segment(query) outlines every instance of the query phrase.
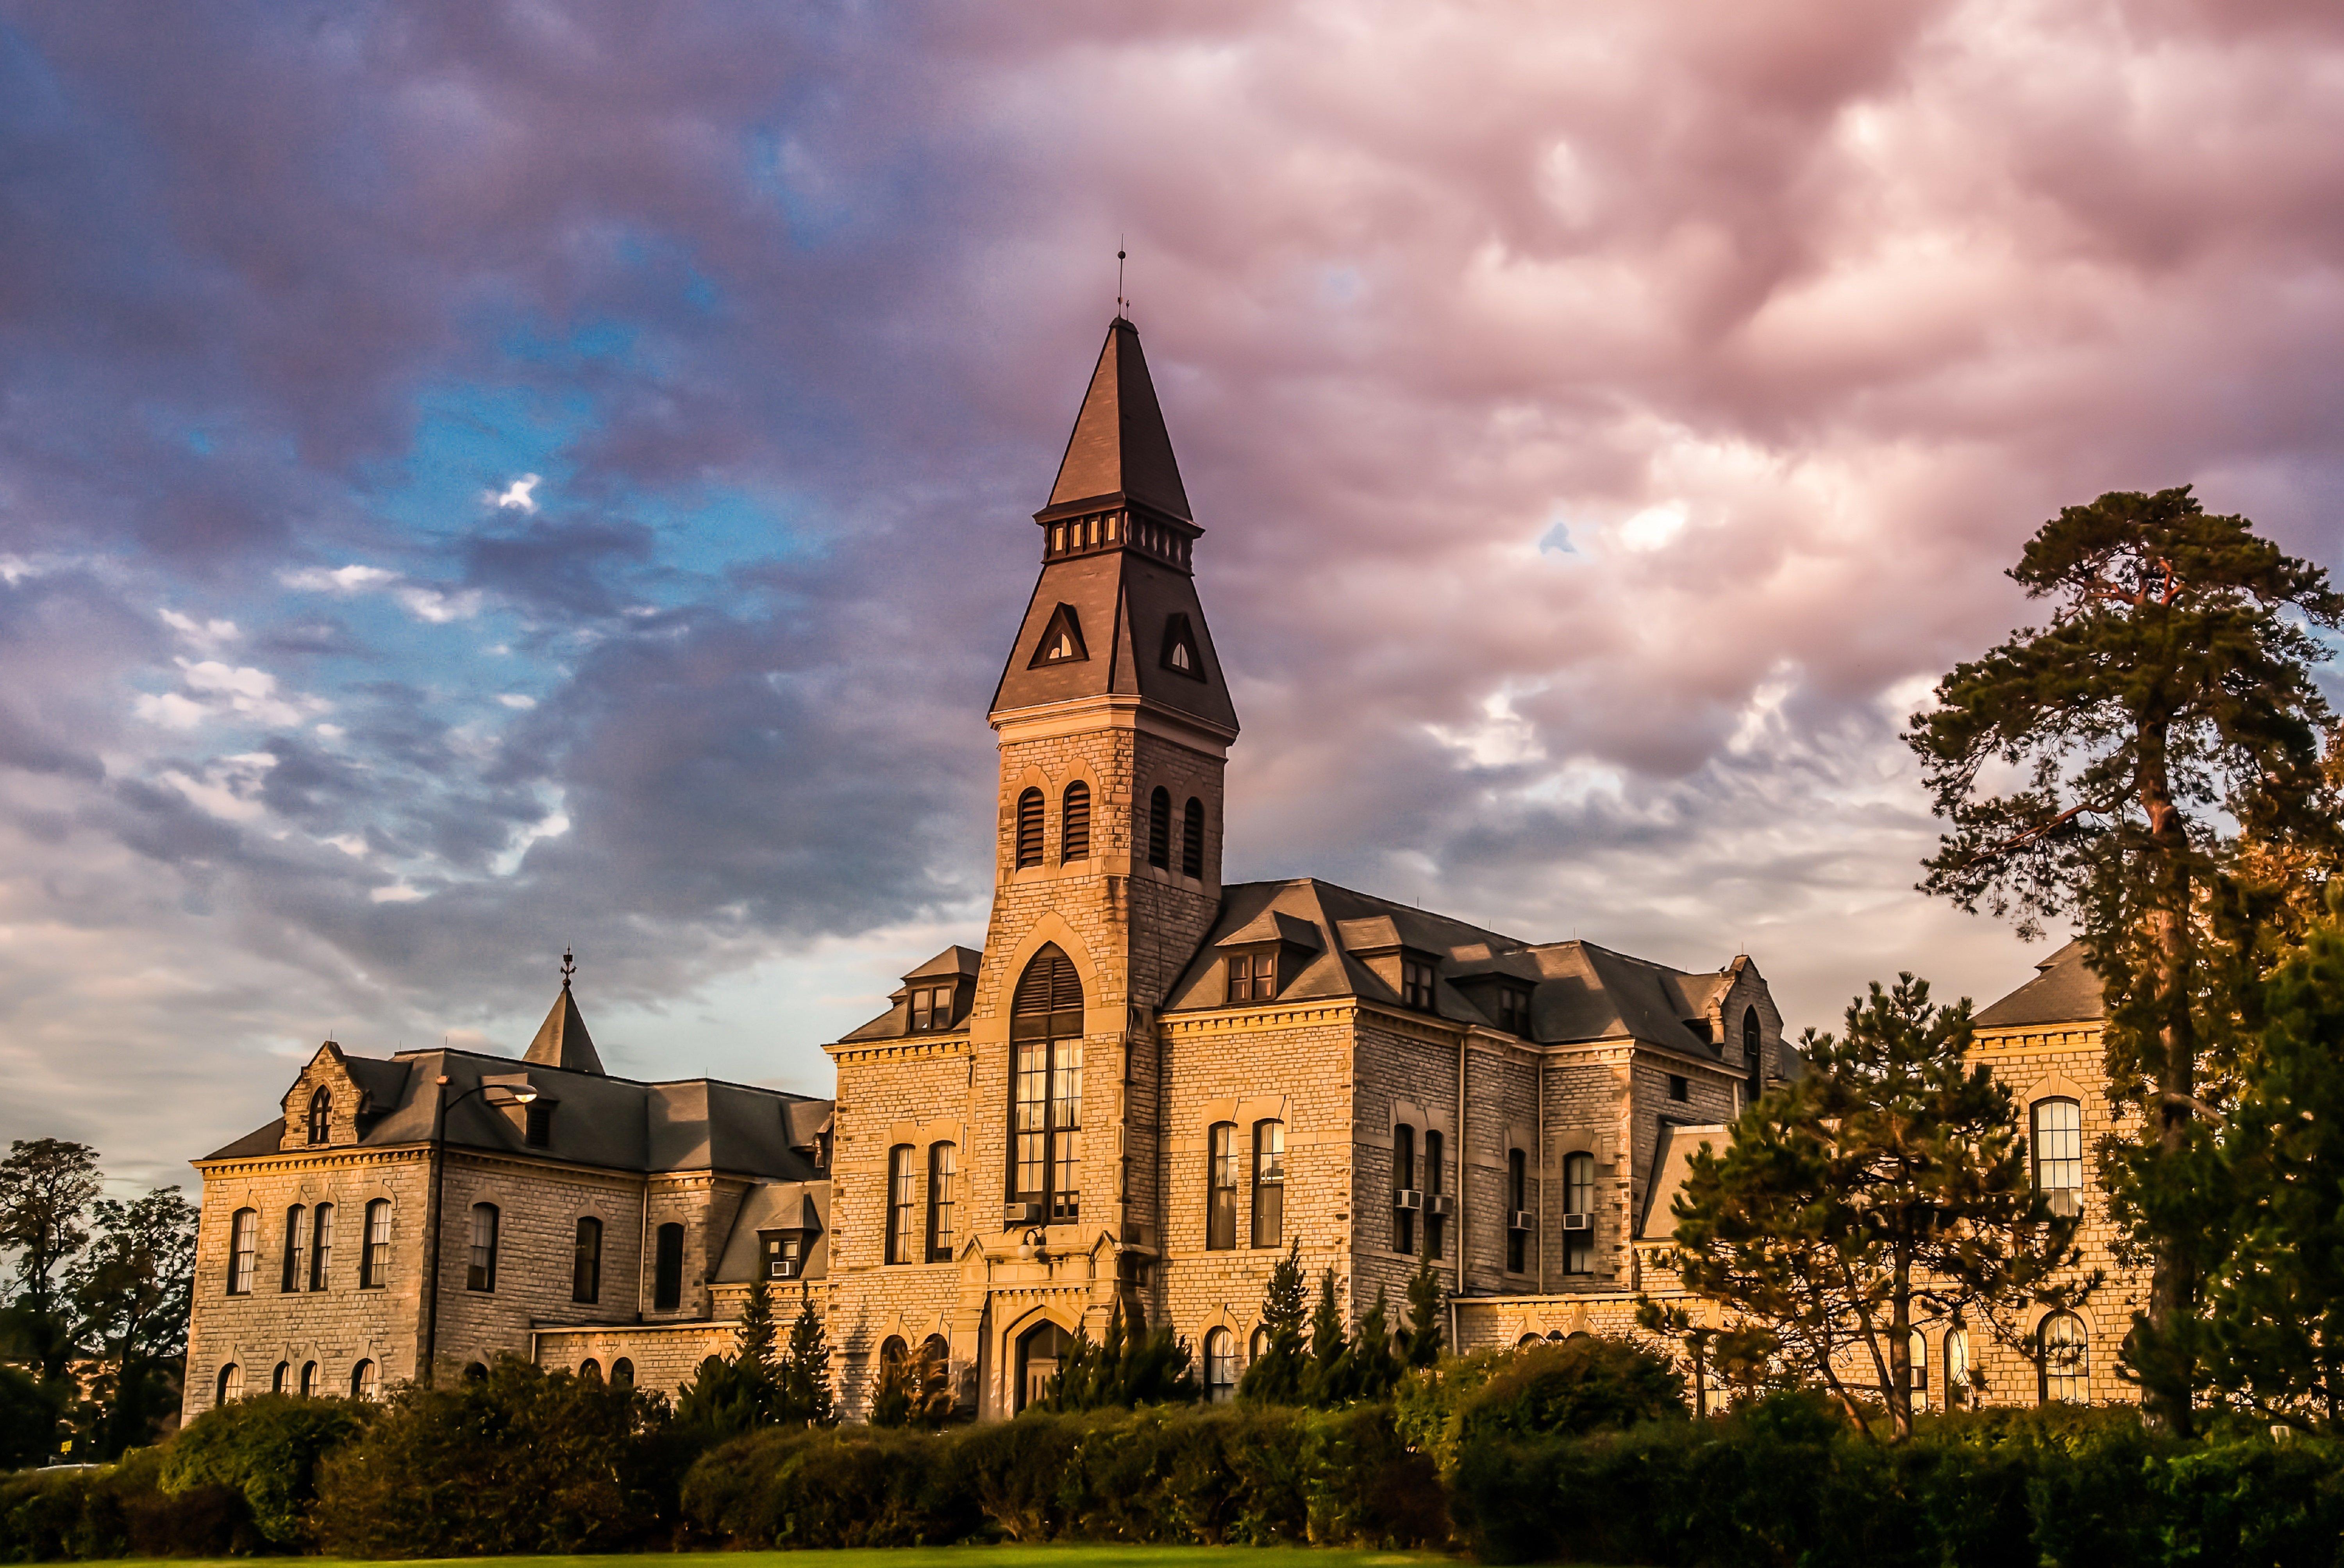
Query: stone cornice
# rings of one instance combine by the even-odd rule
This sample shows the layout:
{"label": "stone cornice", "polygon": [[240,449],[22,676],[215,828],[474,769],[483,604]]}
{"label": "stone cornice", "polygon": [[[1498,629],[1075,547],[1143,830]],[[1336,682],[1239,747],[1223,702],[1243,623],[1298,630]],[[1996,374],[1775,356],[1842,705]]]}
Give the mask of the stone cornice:
{"label": "stone cornice", "polygon": [[821,1047],[837,1064],[944,1059],[971,1055],[971,1040],[966,1027],[948,1033],[914,1035],[878,1040],[834,1042]]}
{"label": "stone cornice", "polygon": [[278,1175],[305,1169],[378,1164],[401,1163],[428,1156],[429,1145],[418,1143],[379,1147],[347,1146],[315,1148],[307,1146],[292,1150],[218,1159],[197,1159],[188,1162],[205,1179],[244,1173]]}

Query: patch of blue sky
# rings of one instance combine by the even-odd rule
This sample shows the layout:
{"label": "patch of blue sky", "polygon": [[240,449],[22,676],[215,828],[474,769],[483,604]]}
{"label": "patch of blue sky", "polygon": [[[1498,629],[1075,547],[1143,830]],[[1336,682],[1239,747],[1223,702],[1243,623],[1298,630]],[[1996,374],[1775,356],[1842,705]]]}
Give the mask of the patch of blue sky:
{"label": "patch of blue sky", "polygon": [[1580,553],[1570,534],[1567,519],[1563,513],[1559,511],[1550,514],[1548,526],[1538,540],[1537,548],[1542,554],[1576,555]]}

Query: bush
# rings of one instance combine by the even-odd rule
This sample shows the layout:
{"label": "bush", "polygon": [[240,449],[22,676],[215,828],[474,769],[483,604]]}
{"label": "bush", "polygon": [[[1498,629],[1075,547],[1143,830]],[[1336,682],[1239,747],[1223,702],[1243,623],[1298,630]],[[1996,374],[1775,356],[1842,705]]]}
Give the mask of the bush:
{"label": "bush", "polygon": [[672,1522],[682,1457],[662,1399],[624,1387],[554,1373],[510,1357],[500,1359],[485,1379],[446,1388],[407,1387],[393,1396],[359,1439],[328,1454],[318,1470],[315,1518],[321,1544],[338,1554],[387,1557],[616,1551],[648,1541]]}
{"label": "bush", "polygon": [[306,1546],[313,1541],[309,1512],[317,1495],[317,1471],[322,1456],[362,1432],[376,1407],[344,1400],[271,1394],[245,1399],[209,1411],[185,1427],[161,1452],[160,1483],[165,1492],[180,1495],[203,1487],[226,1487],[239,1492],[260,1535],[273,1545],[286,1550]]}
{"label": "bush", "polygon": [[251,1553],[266,1544],[252,1525],[242,1494],[233,1488],[206,1485],[174,1493],[159,1489],[160,1458],[156,1450],[137,1450],[116,1466],[35,1471],[0,1479],[0,1561],[25,1562],[117,1557],[218,1556]]}
{"label": "bush", "polygon": [[1517,1440],[1629,1428],[1646,1421],[1689,1419],[1685,1381],[1668,1360],[1651,1350],[1626,1340],[1589,1335],[1521,1350],[1459,1402],[1455,1418],[1459,1442]]}
{"label": "bush", "polygon": [[688,1473],[682,1487],[682,1512],[695,1527],[736,1546],[790,1549],[933,1545],[962,1541],[983,1522],[968,1491],[954,1483],[945,1443],[913,1434],[865,1428],[849,1431],[771,1431],[735,1440],[704,1455]]}

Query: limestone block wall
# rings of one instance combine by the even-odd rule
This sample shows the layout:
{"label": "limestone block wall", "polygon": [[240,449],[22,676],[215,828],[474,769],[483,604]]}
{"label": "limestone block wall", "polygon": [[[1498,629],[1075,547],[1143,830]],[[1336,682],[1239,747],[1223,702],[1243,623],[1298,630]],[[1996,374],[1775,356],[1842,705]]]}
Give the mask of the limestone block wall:
{"label": "limestone block wall", "polygon": [[[1732,1063],[1642,1048],[1634,1055],[1630,1077],[1629,1135],[1633,1173],[1631,1199],[1633,1213],[1642,1213],[1662,1124],[1693,1125],[1730,1124],[1739,1113],[1741,1090],[1738,1068]],[[1682,1077],[1688,1097],[1680,1102],[1671,1096],[1671,1078]]]}
{"label": "limestone block wall", "polygon": [[[367,1098],[350,1076],[338,1043],[328,1041],[322,1044],[283,1098],[284,1123],[279,1149],[288,1152],[312,1148],[308,1139],[308,1111],[316,1091],[322,1088],[329,1095],[328,1146],[350,1146],[359,1141],[359,1114]],[[377,1105],[370,1109],[379,1113],[389,1108]]]}
{"label": "limestone block wall", "polygon": [[1005,1166],[1006,1094],[996,1115],[985,1116],[975,1102],[972,1051],[965,1030],[840,1048],[834,1052],[838,1072],[834,1145],[830,1268],[837,1277],[884,1263],[890,1150],[902,1144],[914,1147],[917,1214],[924,1241],[929,1197],[929,1150],[935,1143],[954,1143],[957,1157],[956,1228],[964,1240],[975,1226],[998,1229]]}
{"label": "limestone block wall", "polygon": [[[438,1355],[443,1364],[461,1365],[503,1354],[529,1354],[530,1330],[538,1322],[574,1323],[597,1315],[621,1321],[634,1317],[639,1290],[648,1295],[642,1271],[645,1185],[642,1176],[452,1148],[445,1156]],[[581,1305],[571,1299],[576,1219],[588,1214],[602,1221],[604,1248],[599,1302]],[[499,1209],[499,1258],[493,1291],[468,1290],[471,1209],[485,1201]],[[652,1209],[652,1221],[688,1212],[674,1183]],[[687,1291],[693,1276],[687,1260]]]}
{"label": "limestone block wall", "polygon": [[530,1351],[538,1364],[550,1370],[578,1374],[591,1360],[598,1376],[608,1380],[621,1359],[631,1362],[635,1387],[672,1397],[694,1377],[701,1362],[711,1355],[731,1355],[738,1350],[737,1323],[729,1320],[588,1329],[561,1328],[536,1331]]}
{"label": "limestone block wall", "polygon": [[[1622,1152],[1630,1150],[1631,1076],[1635,1048],[1626,1042],[1571,1048],[1551,1053],[1544,1063],[1545,1168],[1547,1202],[1541,1239],[1546,1249],[1542,1289],[1551,1292],[1598,1292],[1628,1283],[1628,1241],[1634,1214],[1635,1174]],[[1595,1183],[1591,1253],[1592,1273],[1567,1274],[1561,1218],[1565,1209],[1564,1160],[1576,1152],[1593,1157]]]}
{"label": "limestone block wall", "polygon": [[[346,1394],[356,1362],[370,1359],[381,1366],[383,1386],[414,1377],[420,1343],[420,1301],[429,1165],[423,1148],[361,1150],[354,1148],[308,1149],[298,1153],[203,1164],[184,1413],[189,1419],[216,1403],[220,1369],[230,1362],[241,1367],[247,1392],[266,1391],[280,1361],[294,1378],[307,1362],[318,1362],[320,1390]],[[286,1210],[295,1203],[309,1210],[323,1201],[336,1205],[334,1245],[324,1290],[283,1291]],[[392,1203],[391,1252],[384,1285],[359,1287],[366,1205],[379,1199]],[[250,1294],[227,1295],[231,1219],[240,1208],[256,1212],[258,1256]]]}
{"label": "limestone block wall", "polygon": [[[1364,1312],[1381,1290],[1392,1304],[1404,1301],[1406,1282],[1417,1270],[1425,1239],[1426,1212],[1416,1216],[1415,1253],[1394,1250],[1393,1160],[1394,1128],[1404,1123],[1416,1130],[1418,1190],[1432,1192],[1425,1133],[1437,1130],[1444,1142],[1441,1188],[1453,1200],[1458,1189],[1457,1087],[1459,1028],[1387,1009],[1361,1009],[1356,1018],[1352,1049],[1356,1065],[1351,1189],[1356,1218],[1351,1249],[1354,1310]],[[1438,1269],[1444,1277],[1444,1290],[1454,1289],[1459,1255],[1455,1216],[1446,1221]]]}
{"label": "limestone block wall", "polygon": [[1525,1157],[1525,1208],[1535,1214],[1539,1198],[1536,1052],[1477,1032],[1467,1052],[1467,1091],[1461,1149],[1467,1165],[1460,1205],[1465,1216],[1466,1285],[1472,1291],[1521,1292],[1535,1290],[1538,1267],[1536,1228],[1525,1241],[1522,1270],[1507,1270],[1510,1208],[1510,1156],[1518,1148]]}

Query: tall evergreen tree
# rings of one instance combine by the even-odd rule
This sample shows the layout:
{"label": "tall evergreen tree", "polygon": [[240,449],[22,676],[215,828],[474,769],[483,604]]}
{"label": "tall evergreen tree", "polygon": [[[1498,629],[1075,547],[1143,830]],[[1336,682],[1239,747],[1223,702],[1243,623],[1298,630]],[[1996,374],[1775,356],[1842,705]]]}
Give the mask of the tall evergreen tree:
{"label": "tall evergreen tree", "polygon": [[1322,1271],[1318,1299],[1310,1320],[1308,1359],[1304,1385],[1304,1402],[1327,1409],[1346,1402],[1352,1396],[1345,1385],[1349,1364],[1349,1341],[1337,1298],[1334,1271],[1330,1266]]}
{"label": "tall evergreen tree", "polygon": [[745,1301],[738,1332],[738,1360],[743,1364],[773,1376],[778,1371],[775,1362],[777,1334],[770,1290],[764,1277],[753,1279]]}
{"label": "tall evergreen tree", "polygon": [[1441,1321],[1441,1280],[1435,1270],[1428,1241],[1426,1252],[1407,1288],[1409,1320],[1405,1361],[1410,1368],[1429,1368],[1438,1361],[1445,1341]]}
{"label": "tall evergreen tree", "polygon": [[1808,1032],[1802,1043],[1807,1075],[1759,1098],[1736,1123],[1723,1154],[1697,1149],[1675,1204],[1675,1261],[1683,1285],[1760,1326],[1856,1420],[1866,1398],[1886,1407],[1898,1439],[1911,1432],[1915,1309],[1979,1323],[2012,1345],[2021,1340],[2015,1312],[2027,1305],[2072,1306],[2096,1281],[2076,1274],[2075,1219],[2054,1216],[2026,1180],[2024,1142],[2010,1089],[1965,1059],[1973,1034],[1967,1002],[1942,1009],[1930,1003],[1927,984],[1904,974],[1890,992],[1876,984],[1848,1007],[1844,1038]]}
{"label": "tall evergreen tree", "polygon": [[[2189,1425],[2189,1329],[2209,1239],[2200,1196],[2185,1173],[2252,1022],[2238,1008],[2269,946],[2251,927],[2299,902],[2258,892],[2239,873],[2244,859],[2299,873],[2336,864],[2339,824],[2320,752],[2332,718],[2309,672],[2326,652],[2304,627],[2337,627],[2344,604],[2318,568],[2282,553],[2241,517],[2208,515],[2186,487],[2149,494],[2114,491],[2045,523],[2009,575],[2052,608],[2049,626],[2027,629],[1948,674],[1908,732],[1941,813],[1952,824],[1923,885],[1967,908],[2019,914],[2023,934],[2053,918],[2075,923],[2107,991],[2107,1061],[2114,1098],[2139,1128],[2128,1148],[2106,1150],[2102,1176],[2134,1240],[2151,1259],[2150,1300],[2127,1349],[2152,1410],[2178,1431]],[[1997,793],[1988,778],[2012,768],[2024,782]],[[2222,973],[2225,954],[2246,970]]]}
{"label": "tall evergreen tree", "polygon": [[1263,1353],[1253,1360],[1239,1382],[1238,1398],[1245,1402],[1277,1405],[1299,1405],[1308,1395],[1307,1380],[1308,1359],[1304,1337],[1306,1290],[1298,1260],[1298,1239],[1289,1245],[1289,1253],[1275,1266],[1265,1290],[1261,1324],[1267,1341]]}
{"label": "tall evergreen tree", "polygon": [[802,1283],[801,1310],[794,1319],[781,1367],[783,1421],[790,1425],[830,1426],[835,1424],[836,1417],[831,1374],[831,1353],[822,1317],[813,1306],[809,1288]]}

